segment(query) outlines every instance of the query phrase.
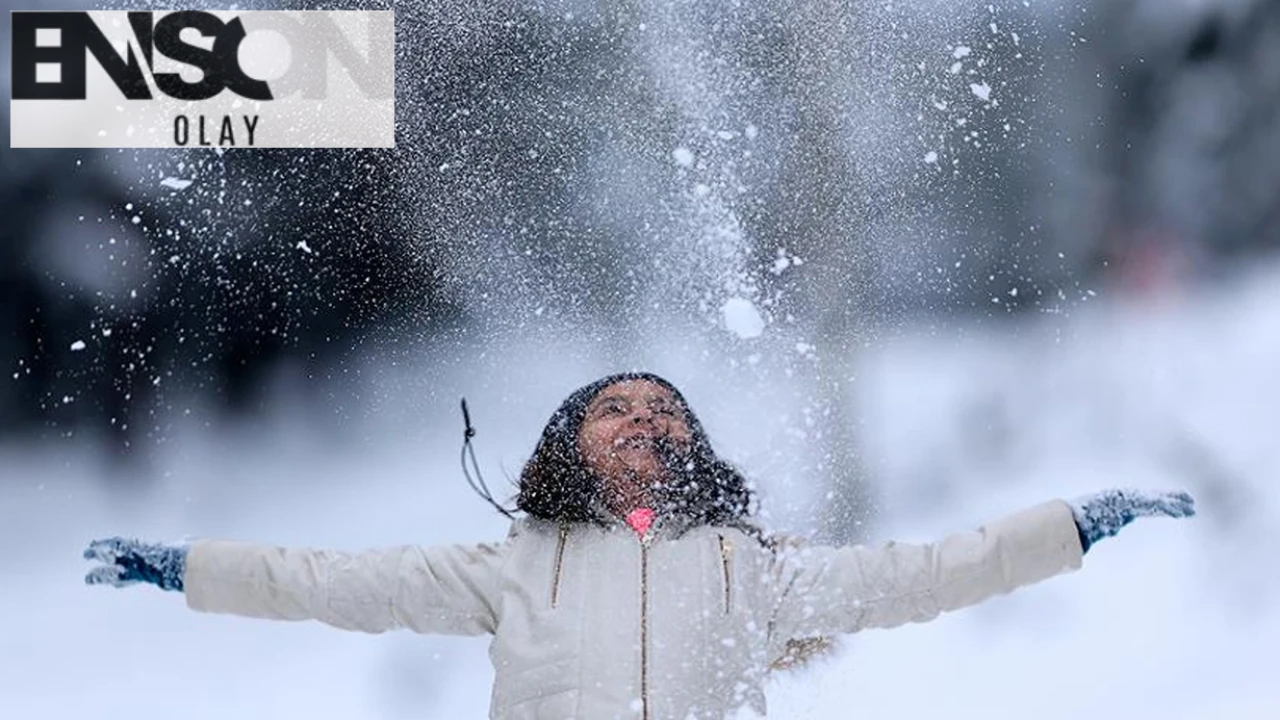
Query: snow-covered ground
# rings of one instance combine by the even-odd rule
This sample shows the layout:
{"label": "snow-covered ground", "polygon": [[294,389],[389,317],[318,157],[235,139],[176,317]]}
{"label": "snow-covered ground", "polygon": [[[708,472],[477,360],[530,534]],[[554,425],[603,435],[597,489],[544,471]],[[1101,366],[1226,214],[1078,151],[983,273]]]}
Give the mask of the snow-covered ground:
{"label": "snow-covered ground", "polygon": [[[1125,718],[1265,720],[1280,715],[1280,445],[1280,268],[1212,290],[1140,305],[1098,299],[1065,315],[1041,315],[1008,325],[904,327],[872,347],[858,374],[866,453],[882,484],[875,536],[921,541],[1042,500],[1116,485],[1189,489],[1201,499],[1201,516],[1191,521],[1145,520],[1095,547],[1081,571],[927,624],[853,636],[839,655],[774,681],[771,716],[782,718]],[[485,639],[349,634],[318,625],[273,623],[190,613],[179,596],[144,588],[117,590],[82,586],[81,548],[91,538],[121,533],[156,539],[211,536],[351,548],[408,541],[435,543],[492,540],[505,533],[504,522],[466,489],[457,462],[461,429],[456,396],[467,394],[479,429],[478,450],[493,485],[517,471],[554,406],[572,387],[616,368],[547,338],[504,343],[462,363],[438,358],[368,373],[368,413],[350,418],[338,434],[308,429],[284,398],[280,415],[234,432],[179,427],[161,448],[152,478],[133,487],[104,481],[106,469],[90,451],[0,447],[0,718],[271,718],[476,718],[486,716],[490,678]],[[781,434],[779,387],[737,387],[722,355],[658,352],[649,366],[683,385],[724,455],[741,460],[773,505],[807,502],[809,488],[758,476],[785,461],[763,455],[761,439]]]}

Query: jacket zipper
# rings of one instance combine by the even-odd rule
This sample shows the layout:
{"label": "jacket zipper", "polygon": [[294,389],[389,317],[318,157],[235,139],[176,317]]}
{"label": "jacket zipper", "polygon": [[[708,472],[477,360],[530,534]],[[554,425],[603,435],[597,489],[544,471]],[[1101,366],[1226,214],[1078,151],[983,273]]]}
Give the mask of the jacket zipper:
{"label": "jacket zipper", "polygon": [[640,684],[642,715],[643,720],[650,720],[651,716],[648,698],[648,622],[647,614],[648,598],[647,582],[648,578],[648,560],[647,551],[650,540],[647,536],[641,539],[641,584],[640,603],[641,625],[640,648]]}
{"label": "jacket zipper", "polygon": [[719,546],[722,563],[724,586],[724,614],[729,614],[731,610],[731,590],[732,586],[731,563],[731,559],[733,547],[731,541],[727,539],[724,535],[718,535]]}
{"label": "jacket zipper", "polygon": [[563,557],[569,529],[567,525],[562,524],[559,529],[559,534],[554,566],[553,581],[551,592],[551,605],[553,608],[557,607],[559,598],[559,590],[561,579],[563,563]]}

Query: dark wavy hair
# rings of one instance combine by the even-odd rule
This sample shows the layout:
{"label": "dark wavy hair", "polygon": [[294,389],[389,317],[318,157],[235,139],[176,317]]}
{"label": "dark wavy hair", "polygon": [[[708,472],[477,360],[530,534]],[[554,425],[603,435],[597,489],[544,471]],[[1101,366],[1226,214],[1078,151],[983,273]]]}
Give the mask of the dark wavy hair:
{"label": "dark wavy hair", "polygon": [[691,526],[709,525],[736,526],[751,529],[752,494],[744,477],[731,465],[716,455],[704,429],[677,388],[665,379],[649,372],[628,372],[607,376],[574,391],[551,416],[531,457],[524,466],[519,478],[516,507],[533,517],[556,522],[608,522],[600,501],[604,482],[589,470],[580,452],[579,433],[589,404],[605,387],[628,380],[646,380],[667,388],[682,409],[691,434],[691,441],[686,450],[677,452],[668,446],[664,456],[673,479],[662,487],[661,499],[664,511],[683,516]]}

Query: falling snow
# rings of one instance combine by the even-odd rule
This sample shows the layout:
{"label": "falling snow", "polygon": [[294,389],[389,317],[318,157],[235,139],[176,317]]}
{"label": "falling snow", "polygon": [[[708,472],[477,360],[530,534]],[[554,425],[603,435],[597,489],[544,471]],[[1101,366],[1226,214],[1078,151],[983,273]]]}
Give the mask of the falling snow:
{"label": "falling snow", "polygon": [[726,301],[722,307],[721,311],[726,328],[732,333],[742,339],[749,339],[758,337],[763,333],[765,326],[765,321],[756,307],[751,301],[740,297],[734,297]]}
{"label": "falling snow", "polygon": [[165,177],[160,182],[161,186],[175,190],[183,190],[190,186],[193,182],[193,180],[187,179],[181,179],[174,177]]}
{"label": "falling snow", "polygon": [[[456,12],[408,5],[396,11],[410,29],[397,43],[399,117],[395,151],[27,154],[10,170],[17,188],[51,188],[33,201],[30,243],[24,235],[0,269],[30,287],[35,310],[6,326],[31,345],[15,348],[10,387],[0,394],[5,421],[34,423],[37,436],[116,441],[138,457],[159,446],[158,465],[184,455],[175,421],[187,419],[203,436],[220,437],[220,407],[289,418],[295,403],[309,409],[297,425],[331,423],[329,436],[355,437],[371,418],[395,417],[367,442],[406,442],[412,449],[393,461],[374,455],[394,481],[381,490],[445,493],[451,476],[422,437],[455,437],[457,394],[488,395],[495,466],[527,451],[528,430],[563,386],[605,365],[645,363],[696,379],[696,393],[731,420],[748,406],[761,416],[727,438],[758,469],[778,516],[812,521],[806,502],[838,497],[824,484],[832,467],[897,481],[873,488],[901,506],[916,497],[990,500],[1009,488],[998,475],[1015,467],[1019,479],[1037,448],[1034,436],[1017,443],[1022,423],[1058,437],[1054,408],[1100,393],[1085,437],[1111,434],[1132,399],[1162,380],[1146,369],[1131,376],[1076,378],[1075,391],[1054,397],[1063,373],[1114,369],[1097,352],[1125,360],[1150,339],[1140,324],[1066,361],[1048,344],[1027,360],[1028,373],[1010,371],[1023,345],[995,346],[1005,318],[1019,318],[1023,341],[1044,320],[1047,333],[1068,337],[1088,310],[1130,310],[1106,290],[1119,288],[1170,314],[1216,267],[1200,228],[1217,228],[1213,209],[1218,196],[1230,199],[1234,229],[1262,226],[1237,207],[1251,193],[1231,192],[1232,179],[1257,174],[1206,165],[1204,148],[1241,147],[1232,156],[1272,157],[1224,141],[1249,123],[1236,104],[1275,96],[1231,74],[1270,58],[1264,51],[1194,57],[1182,42],[1226,45],[1248,34],[1178,20],[1209,11],[1204,3],[1158,5],[1168,31],[1149,33],[1127,16],[1029,2],[945,9],[930,4],[877,5],[874,12],[802,12],[796,6],[642,3],[623,13],[571,2],[568,6],[457,5]],[[864,685],[840,685],[872,712],[929,705],[930,697],[883,699],[928,656],[894,638],[868,650],[887,664],[860,664]],[[1168,275],[1128,277],[1126,222],[1168,226],[1162,242],[1194,260]],[[1116,675],[1135,671],[1101,653],[1109,621],[1072,626],[1045,657],[1067,669],[1102,661]],[[200,502],[199,482],[182,482],[155,494],[166,518],[185,518]],[[1168,700],[1112,693],[1105,688],[1062,699],[1062,717],[1093,701],[1136,709]],[[422,521],[445,505],[368,499],[370,513],[416,506],[400,528],[451,527]],[[938,652],[939,663],[971,656],[973,633],[988,632],[986,615]],[[1170,435],[1216,432],[1212,417],[1244,417],[1235,407],[1174,427]],[[983,361],[966,364],[967,349],[948,343],[953,328],[971,329]],[[336,488],[353,465],[352,459],[312,467]],[[102,664],[101,642],[79,643],[72,663]],[[1178,423],[1173,392],[1157,396],[1160,426]],[[825,431],[825,418],[850,417],[853,441]],[[308,671],[337,666],[357,677],[362,660],[332,658]],[[84,697],[102,697],[102,676],[87,670]],[[57,644],[58,632],[32,633],[24,648]],[[1080,477],[1049,463],[1040,481]],[[1025,664],[995,656],[983,661],[1016,673]],[[900,423],[863,422],[863,405]],[[49,478],[76,453],[51,453]],[[1162,666],[1160,677],[1190,677],[1182,666]],[[912,327],[915,353],[893,344]],[[1036,682],[1013,688],[1034,706]],[[238,466],[209,481],[211,488],[243,472]],[[173,472],[200,476],[199,458]],[[431,428],[403,422],[440,413]],[[190,488],[197,500],[164,506]],[[457,527],[487,527],[479,513]],[[876,442],[891,444],[885,471]],[[1250,663],[1237,663],[1234,695]]]}

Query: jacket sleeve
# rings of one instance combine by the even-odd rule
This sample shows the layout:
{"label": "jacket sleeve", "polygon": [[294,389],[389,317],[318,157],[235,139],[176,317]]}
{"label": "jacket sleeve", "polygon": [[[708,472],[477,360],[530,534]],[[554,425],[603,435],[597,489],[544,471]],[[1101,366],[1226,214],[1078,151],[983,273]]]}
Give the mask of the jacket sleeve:
{"label": "jacket sleeve", "polygon": [[201,541],[192,546],[187,556],[184,584],[187,606],[198,611],[280,620],[316,620],[339,628],[377,633],[404,627],[422,633],[474,635],[494,632],[496,626],[499,576],[507,545],[450,546],[432,547],[403,546],[352,553],[302,548],[285,548],[224,541]]}
{"label": "jacket sleeve", "polygon": [[1023,511],[970,532],[953,535],[936,543],[916,545],[889,542],[876,548],[862,546],[801,548],[779,553],[775,568],[780,590],[774,618],[774,641],[781,644],[789,640],[929,621],[942,612],[956,610],[1081,566],[1083,554],[1073,516],[1066,502],[1052,501]]}

